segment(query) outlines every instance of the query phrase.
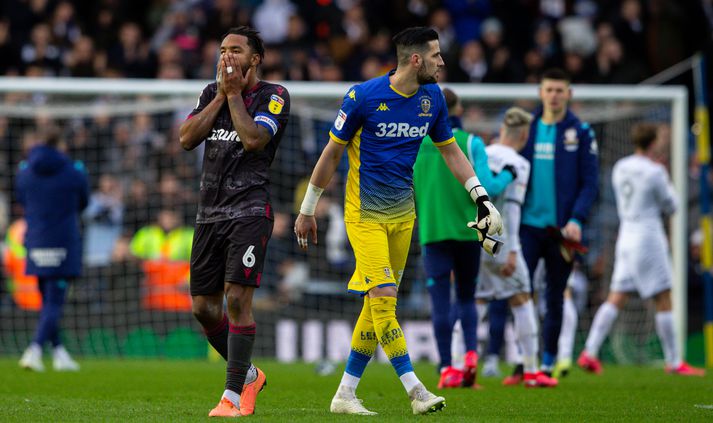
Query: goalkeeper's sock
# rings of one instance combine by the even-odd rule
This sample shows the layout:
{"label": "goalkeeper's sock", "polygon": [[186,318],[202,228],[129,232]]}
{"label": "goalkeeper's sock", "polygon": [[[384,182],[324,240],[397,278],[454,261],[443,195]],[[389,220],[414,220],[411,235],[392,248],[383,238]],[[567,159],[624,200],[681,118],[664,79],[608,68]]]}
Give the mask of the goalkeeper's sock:
{"label": "goalkeeper's sock", "polygon": [[403,332],[397,320],[395,311],[397,300],[395,297],[376,297],[370,299],[371,310],[376,334],[378,340],[405,388],[408,393],[420,383],[414,372],[413,367],[408,352],[406,343]]}
{"label": "goalkeeper's sock", "polygon": [[596,313],[585,345],[585,349],[588,355],[595,358],[597,357],[601,346],[610,331],[612,326],[618,315],[618,309],[611,302],[604,302],[600,307]]}
{"label": "goalkeeper's sock", "polygon": [[230,391],[238,393],[242,391],[246,378],[247,373],[251,365],[251,359],[252,351],[255,339],[256,327],[255,323],[245,326],[240,326],[229,324],[228,347],[228,354],[225,389]]}
{"label": "goalkeeper's sock", "polygon": [[228,357],[228,335],[229,331],[228,324],[228,317],[224,314],[222,319],[218,324],[211,328],[203,327],[203,330],[210,345],[227,361]]}
{"label": "goalkeeper's sock", "polygon": [[378,342],[371,313],[370,300],[368,296],[364,296],[364,304],[354,329],[351,344],[351,351],[347,361],[345,370],[340,385],[355,390],[367,365],[374,353]]}
{"label": "goalkeeper's sock", "polygon": [[525,373],[535,373],[537,369],[538,338],[537,333],[537,326],[535,309],[532,301],[529,300],[523,304],[511,308],[514,317],[515,329],[522,353],[522,360]]}
{"label": "goalkeeper's sock", "polygon": [[432,324],[440,359],[439,368],[444,368],[452,365],[452,356],[451,352],[452,342],[453,326],[451,314],[451,289],[450,272],[449,272],[437,278],[429,278],[427,282],[427,287],[431,301],[432,308],[431,313]]}
{"label": "goalkeeper's sock", "polygon": [[676,344],[675,327],[673,319],[673,315],[671,311],[665,311],[661,312],[657,312],[655,316],[656,326],[656,330],[663,348],[664,355],[666,364],[672,368],[677,368],[681,365],[682,359],[678,348]]}
{"label": "goalkeeper's sock", "polygon": [[577,324],[577,311],[572,298],[565,298],[564,301],[563,318],[563,322],[558,344],[558,360],[571,360],[573,355],[573,349]]}

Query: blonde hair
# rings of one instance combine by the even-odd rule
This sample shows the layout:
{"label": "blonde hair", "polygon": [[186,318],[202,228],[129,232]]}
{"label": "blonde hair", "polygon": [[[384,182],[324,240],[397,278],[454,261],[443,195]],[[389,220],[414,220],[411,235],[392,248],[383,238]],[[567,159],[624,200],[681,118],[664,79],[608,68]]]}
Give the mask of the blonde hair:
{"label": "blonde hair", "polygon": [[510,107],[505,113],[503,120],[503,127],[507,136],[514,139],[518,137],[521,130],[525,129],[529,126],[533,119],[533,116],[525,110],[519,107]]}

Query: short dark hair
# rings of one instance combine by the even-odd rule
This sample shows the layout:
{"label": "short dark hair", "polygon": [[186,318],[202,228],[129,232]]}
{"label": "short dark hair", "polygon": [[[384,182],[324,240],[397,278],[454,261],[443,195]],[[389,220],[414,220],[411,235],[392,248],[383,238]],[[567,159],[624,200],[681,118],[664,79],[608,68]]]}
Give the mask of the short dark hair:
{"label": "short dark hair", "polygon": [[52,124],[42,129],[41,128],[39,136],[41,140],[41,143],[50,147],[57,148],[63,140],[62,139],[62,135],[60,129],[56,125]]}
{"label": "short dark hair", "polygon": [[631,132],[631,137],[633,143],[637,149],[648,150],[649,148],[657,138],[658,125],[651,123],[638,123],[633,126]]}
{"label": "short dark hair", "polygon": [[459,100],[459,99],[458,95],[452,90],[448,88],[443,88],[442,92],[444,96],[446,103],[447,108],[450,112],[457,104]]}
{"label": "short dark hair", "polygon": [[542,75],[541,80],[548,79],[553,80],[564,81],[568,83],[572,82],[571,81],[571,76],[563,70],[559,68],[551,68],[544,71]]}
{"label": "short dark hair", "polygon": [[245,36],[252,51],[260,56],[261,62],[264,58],[265,50],[264,43],[257,30],[247,26],[241,26],[237,27],[232,27],[222,36],[221,41],[225,39],[227,36],[232,34]]}
{"label": "short dark hair", "polygon": [[427,27],[411,27],[403,30],[395,35],[392,40],[396,46],[398,61],[399,63],[403,63],[407,62],[413,52],[422,51],[428,42],[439,39],[438,33],[434,29]]}

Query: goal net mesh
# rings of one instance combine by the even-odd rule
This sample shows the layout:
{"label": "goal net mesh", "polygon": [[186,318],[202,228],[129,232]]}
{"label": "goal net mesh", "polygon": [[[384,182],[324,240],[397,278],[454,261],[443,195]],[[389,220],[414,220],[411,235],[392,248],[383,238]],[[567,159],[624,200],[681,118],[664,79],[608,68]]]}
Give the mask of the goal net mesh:
{"label": "goal net mesh", "polygon": [[[178,142],[178,127],[195,105],[200,88],[191,93],[114,94],[30,93],[0,92],[0,201],[6,211],[0,220],[4,244],[2,259],[4,279],[0,293],[0,355],[18,355],[32,339],[41,303],[35,279],[23,275],[25,251],[21,244],[24,227],[21,211],[13,199],[12,186],[18,167],[29,149],[52,124],[59,127],[72,159],[82,162],[91,182],[92,203],[82,216],[85,274],[70,284],[62,324],[64,342],[70,352],[82,356],[104,356],[202,358],[212,354],[191,312],[188,265],[203,151],[201,147],[187,153]],[[348,167],[345,159],[318,206],[319,243],[304,254],[296,246],[291,227],[309,176],[324,144],[346,88],[319,95],[321,85],[316,85],[309,96],[292,95],[292,115],[271,169],[272,197],[276,220],[262,279],[254,303],[258,334],[253,355],[287,360],[341,360],[347,356],[351,330],[362,303],[346,291],[346,283],[353,270],[354,261],[343,223],[343,188]],[[665,101],[605,101],[576,99],[572,109],[595,128],[600,152],[600,194],[584,233],[591,252],[581,261],[589,284],[574,294],[581,307],[576,352],[580,349],[596,308],[604,299],[609,287],[618,223],[610,179],[613,163],[632,150],[628,136],[632,124],[647,121],[671,124],[671,104]],[[399,311],[414,359],[436,359],[436,352],[430,326],[430,304],[425,284],[416,230],[400,290]],[[644,362],[661,357],[650,306],[635,300],[623,311],[602,354],[619,362]],[[463,96],[465,128],[490,142],[496,134],[502,114],[514,101]],[[537,103],[532,99],[517,102],[531,111]],[[666,161],[668,149],[660,152]]]}

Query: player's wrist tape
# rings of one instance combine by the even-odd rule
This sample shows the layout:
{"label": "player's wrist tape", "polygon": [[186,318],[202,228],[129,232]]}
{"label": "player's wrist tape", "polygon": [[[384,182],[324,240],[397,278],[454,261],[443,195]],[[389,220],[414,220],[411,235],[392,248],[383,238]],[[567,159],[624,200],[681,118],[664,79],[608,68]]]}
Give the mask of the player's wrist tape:
{"label": "player's wrist tape", "polygon": [[473,201],[477,204],[483,201],[489,200],[489,198],[486,191],[479,181],[477,177],[473,176],[466,181],[464,185],[466,190],[468,191]]}
{"label": "player's wrist tape", "polygon": [[316,206],[319,199],[324,190],[324,189],[316,186],[311,183],[309,183],[302,203],[300,209],[300,213],[307,216],[313,216],[315,213]]}

